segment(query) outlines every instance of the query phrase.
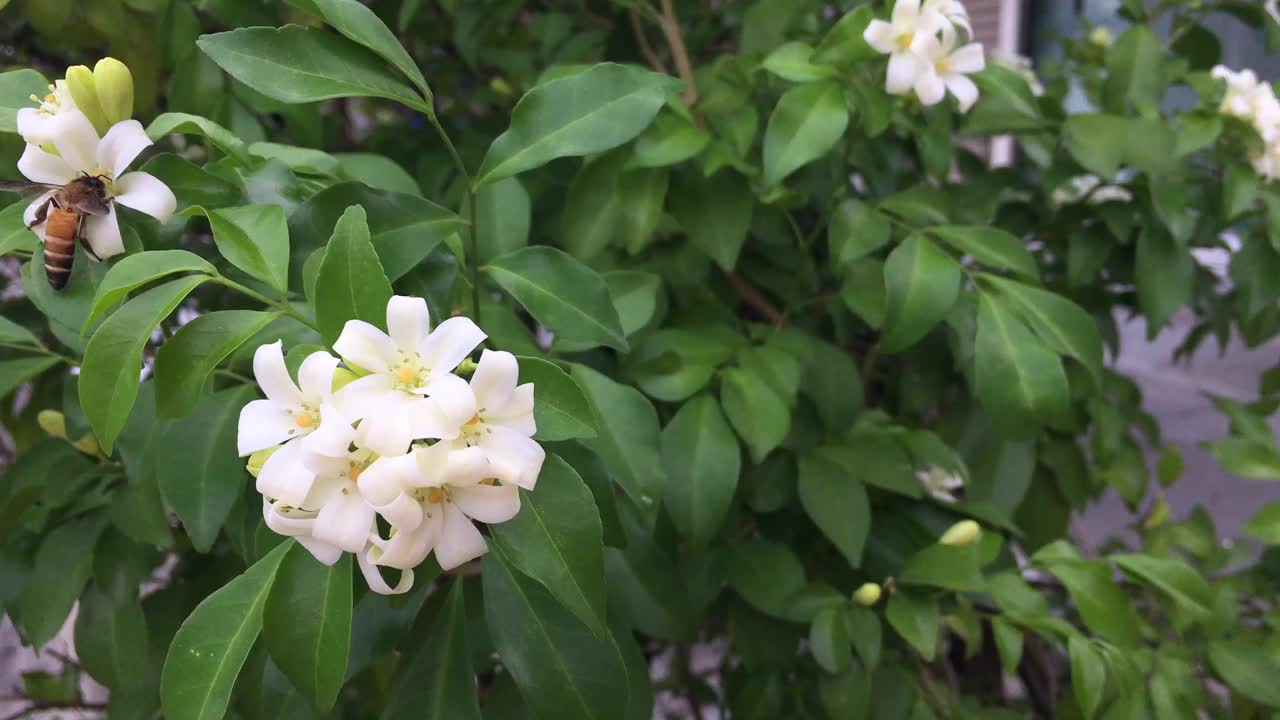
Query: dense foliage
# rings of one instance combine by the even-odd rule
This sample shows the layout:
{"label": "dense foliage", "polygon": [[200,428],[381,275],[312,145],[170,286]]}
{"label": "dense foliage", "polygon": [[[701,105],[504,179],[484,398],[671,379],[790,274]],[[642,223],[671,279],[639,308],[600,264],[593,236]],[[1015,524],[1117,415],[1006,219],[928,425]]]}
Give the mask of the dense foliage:
{"label": "dense foliage", "polygon": [[[1237,336],[1255,347],[1280,333],[1280,110],[1271,86],[1219,63],[1221,43],[1201,21],[1225,12],[1280,42],[1280,20],[1258,3],[1232,0],[1124,0],[1122,33],[1084,28],[1038,76],[1024,63],[973,45],[963,2],[771,0],[287,0],[0,0],[9,71],[0,75],[0,177],[60,184],[88,175],[106,183],[110,209],[85,219],[84,236],[64,291],[46,282],[41,239],[58,237],[17,194],[0,213],[0,418],[9,440],[0,487],[0,607],[30,646],[44,647],[79,603],[67,674],[29,673],[30,709],[79,706],[79,672],[110,688],[109,718],[579,718],[722,717],[745,718],[1275,718],[1280,711],[1277,556],[1220,540],[1204,510],[1174,519],[1162,495],[1182,471],[1133,382],[1112,369],[1119,317],[1140,316],[1153,337],[1179,312],[1196,320],[1178,355]],[[1262,376],[1256,404],[1217,398],[1232,434],[1204,442],[1230,473],[1280,480],[1280,456],[1268,419],[1280,399],[1280,367]],[[1141,518],[1099,556],[1081,554],[1067,532],[1072,514],[1113,491]],[[1261,508],[1245,532],[1280,544],[1280,504]],[[994,168],[985,157],[993,137],[1016,145],[1014,164]],[[1222,276],[1200,260],[1215,251],[1230,259]]]}

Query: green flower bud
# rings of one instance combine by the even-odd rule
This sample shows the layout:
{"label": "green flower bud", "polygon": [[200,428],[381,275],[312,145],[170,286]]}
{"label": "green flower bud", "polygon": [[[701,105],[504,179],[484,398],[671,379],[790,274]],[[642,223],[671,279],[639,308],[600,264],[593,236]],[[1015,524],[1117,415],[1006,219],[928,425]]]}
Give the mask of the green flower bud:
{"label": "green flower bud", "polygon": [[271,455],[281,448],[279,446],[276,446],[260,450],[250,455],[246,465],[246,469],[252,477],[257,478],[262,468]]}
{"label": "green flower bud", "polygon": [[967,546],[975,542],[981,534],[981,526],[973,520],[964,520],[955,524],[945,532],[939,540],[940,544],[958,547]]}
{"label": "green flower bud", "polygon": [[86,455],[98,456],[100,453],[100,449],[95,437],[91,433],[87,433],[71,445],[73,447]]}
{"label": "green flower bud", "polygon": [[96,64],[93,71],[94,87],[98,101],[109,126],[132,118],[134,97],[134,85],[131,73],[127,66],[118,60],[109,57],[101,60]]}
{"label": "green flower bud", "polygon": [[881,597],[882,593],[881,587],[875,583],[867,582],[862,585],[853,593],[852,597],[853,601],[862,606],[867,607],[875,605]]}
{"label": "green flower bud", "polygon": [[1088,37],[1090,43],[1101,48],[1110,48],[1114,41],[1113,35],[1109,28],[1102,26],[1096,26],[1090,33]]}
{"label": "green flower bud", "polygon": [[348,369],[339,367],[335,369],[333,377],[332,392],[336,392],[359,377],[355,373]]}
{"label": "green flower bud", "polygon": [[98,99],[93,72],[87,66],[79,65],[68,68],[66,75],[66,84],[78,109],[85,114],[100,135],[105,134],[110,125]]}
{"label": "green flower bud", "polygon": [[46,409],[39,412],[37,416],[37,423],[48,434],[53,437],[62,438],[66,438],[66,426],[65,417],[63,413],[59,411],[50,409]]}

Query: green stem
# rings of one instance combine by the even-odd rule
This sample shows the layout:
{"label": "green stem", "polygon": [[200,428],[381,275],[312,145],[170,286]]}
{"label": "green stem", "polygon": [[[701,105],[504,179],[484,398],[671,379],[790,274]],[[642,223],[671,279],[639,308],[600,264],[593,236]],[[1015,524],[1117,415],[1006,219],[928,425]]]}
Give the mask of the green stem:
{"label": "green stem", "polygon": [[481,296],[478,277],[479,228],[477,206],[477,192],[465,163],[453,143],[449,135],[440,122],[432,106],[424,103],[419,109],[426,115],[429,122],[445,146],[466,186],[469,217],[470,221],[469,245],[467,253],[468,275],[472,290],[472,315],[477,324],[481,324],[480,311],[480,302]]}
{"label": "green stem", "polygon": [[262,303],[296,320],[314,330],[319,331],[318,325],[295,308],[286,300],[274,300],[252,289],[226,277],[219,275],[211,278],[212,281],[230,288]]}
{"label": "green stem", "polygon": [[37,353],[56,358],[72,366],[78,365],[78,361],[74,358],[62,354],[52,350],[38,341],[36,346],[18,343],[0,343],[0,347],[13,349]]}

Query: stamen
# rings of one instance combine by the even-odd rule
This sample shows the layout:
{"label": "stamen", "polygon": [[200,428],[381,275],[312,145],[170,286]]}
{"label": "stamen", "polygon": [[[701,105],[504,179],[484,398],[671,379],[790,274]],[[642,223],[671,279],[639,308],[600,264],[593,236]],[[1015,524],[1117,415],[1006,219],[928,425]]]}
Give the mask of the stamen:
{"label": "stamen", "polygon": [[295,422],[301,427],[305,429],[310,427],[314,424],[315,420],[311,414],[305,410],[298,413],[295,417]]}
{"label": "stamen", "polygon": [[438,504],[444,500],[446,494],[444,490],[440,488],[432,488],[427,495],[427,501],[432,504]]}
{"label": "stamen", "polygon": [[398,377],[401,384],[407,385],[413,382],[417,376],[415,372],[410,366],[402,366],[398,372]]}
{"label": "stamen", "polygon": [[351,482],[357,482],[359,477],[363,471],[363,468],[357,465],[352,465],[348,473],[348,477]]}

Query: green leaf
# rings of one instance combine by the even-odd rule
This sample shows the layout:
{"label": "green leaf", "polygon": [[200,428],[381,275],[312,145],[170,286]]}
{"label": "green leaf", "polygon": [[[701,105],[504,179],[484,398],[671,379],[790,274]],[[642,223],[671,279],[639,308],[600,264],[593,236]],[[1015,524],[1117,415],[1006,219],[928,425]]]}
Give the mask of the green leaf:
{"label": "green leaf", "polygon": [[665,506],[682,534],[694,549],[708,546],[724,522],[736,491],[741,467],[741,454],[736,438],[715,398],[704,394],[690,400],[683,405],[663,430],[661,438],[662,458],[667,478],[663,496]]}
{"label": "green leaf", "polygon": [[1071,666],[1072,685],[1076,700],[1084,720],[1089,720],[1095,716],[1102,702],[1106,688],[1106,667],[1102,655],[1093,648],[1089,640],[1080,636],[1074,635],[1069,638],[1068,644]]}
{"label": "green leaf", "polygon": [[836,267],[842,268],[876,251],[888,243],[891,237],[891,226],[889,221],[884,215],[868,205],[856,199],[850,198],[841,202],[834,211],[828,233],[830,254]]}
{"label": "green leaf", "polygon": [[806,513],[853,567],[861,567],[863,551],[871,525],[871,510],[865,487],[860,480],[845,473],[841,467],[819,455],[809,454],[800,457],[797,490]]}
{"label": "green leaf", "polygon": [[831,27],[818,45],[813,56],[814,61],[843,64],[872,59],[880,54],[866,43],[864,36],[867,27],[876,15],[870,6],[860,6],[845,15]]}
{"label": "green leaf", "polygon": [[48,356],[39,356],[0,361],[0,399],[5,398],[22,384],[59,363],[59,358]]}
{"label": "green leaf", "polygon": [[962,132],[967,135],[977,134],[981,135],[1042,129],[1047,125],[1027,79],[1017,72],[994,63],[989,63],[984,70],[970,76],[980,90],[980,100],[965,116]]}
{"label": "green leaf", "polygon": [[294,544],[281,562],[263,609],[263,638],[268,651],[278,667],[313,705],[323,713],[333,707],[344,681],[351,637],[352,607],[352,556],[345,553],[331,567],[320,563],[301,545]]}
{"label": "green leaf", "polygon": [[1138,305],[1146,317],[1148,338],[1152,339],[1166,325],[1177,310],[1190,303],[1192,298],[1197,264],[1187,249],[1178,245],[1165,233],[1144,229],[1138,240],[1136,263],[1134,271],[1137,287]]}
{"label": "green leaf", "polygon": [[240,410],[255,397],[251,386],[242,385],[203,397],[191,414],[171,424],[164,433],[158,446],[149,450],[156,454],[155,465],[159,487],[166,501],[178,516],[194,548],[200,552],[209,552],[236,499],[240,496],[247,474],[237,452],[237,426]]}
{"label": "green leaf", "polygon": [[796,86],[784,94],[770,116],[765,133],[763,155],[765,184],[771,186],[778,184],[794,171],[828,153],[843,134],[848,124],[849,116],[840,84],[832,79]]}
{"label": "green leaf", "polygon": [[539,322],[569,342],[609,346],[624,352],[629,349],[615,309],[609,298],[608,289],[602,278],[587,266],[561,251],[547,246],[537,246],[515,250],[482,267],[500,286],[514,297]]}
{"label": "green leaf", "polygon": [[199,256],[184,250],[157,250],[129,255],[110,267],[98,286],[88,314],[82,326],[82,334],[86,333],[95,320],[126,297],[130,292],[159,278],[182,272],[197,272],[212,276],[217,274],[216,268]]}
{"label": "green leaf", "polygon": [[596,636],[539,585],[516,574],[499,551],[484,556],[482,573],[485,614],[490,634],[505,669],[510,672],[526,702],[538,716],[579,720],[615,720],[628,692],[627,673],[618,648],[610,635]]}
{"label": "green leaf", "polygon": [[625,65],[601,63],[579,73],[551,80],[535,87],[522,97],[512,112],[510,128],[492,143],[476,176],[476,187],[530,170],[557,158],[589,155],[614,148],[636,137],[646,128],[665,102],[666,94],[679,85],[669,76]]}
{"label": "green leaf", "polygon": [[221,255],[240,270],[282,292],[288,289],[289,235],[283,208],[277,205],[251,205],[247,206],[210,210],[196,206],[189,212],[205,215],[208,219],[215,243]]}
{"label": "green leaf", "polygon": [[1157,174],[1173,172],[1177,169],[1176,135],[1163,119],[1082,113],[1070,115],[1064,125],[1068,152],[1085,168],[1107,180],[1114,180],[1120,165],[1130,165],[1142,171]]}
{"label": "green leaf", "polygon": [[776,616],[787,617],[792,597],[804,587],[805,581],[804,567],[791,548],[785,545],[764,539],[750,539],[730,547],[725,566],[725,575],[730,586],[750,605],[763,612]]}
{"label": "green leaf", "polygon": [[160,416],[174,418],[186,415],[196,407],[204,393],[210,376],[219,364],[281,315],[277,313],[242,310],[214,311],[198,317],[181,327],[156,353],[155,374],[157,412]]}
{"label": "green leaf", "polygon": [[[611,614],[620,619],[640,633],[672,642],[688,641],[695,637],[694,616],[691,606],[690,589],[672,557],[661,548],[646,528],[640,527],[634,512],[623,512],[622,516],[627,536],[624,548],[609,547],[605,549],[605,568]],[[624,510],[635,506],[623,502]]]}
{"label": "green leaf", "polygon": [[107,520],[104,514],[99,513],[73,520],[48,532],[40,542],[26,586],[8,608],[10,616],[26,643],[38,650],[56,636],[92,573],[94,548]]}
{"label": "green leaf", "polygon": [[0,343],[5,343],[24,344],[36,346],[39,342],[35,335],[31,331],[0,315]]}
{"label": "green leaf", "polygon": [[1016,674],[1020,665],[1024,648],[1024,637],[1022,631],[1007,619],[996,615],[991,620],[991,625],[996,646],[1002,667],[1007,674]]}
{"label": "green leaf", "polygon": [[518,356],[520,383],[534,383],[535,400],[534,411],[537,431],[534,437],[540,441],[553,441],[596,437],[595,422],[591,407],[581,387],[566,373],[553,363],[534,357]]}
{"label": "green leaf", "polygon": [[933,543],[909,557],[898,579],[900,583],[937,587],[958,592],[979,592],[984,588],[984,582],[979,571],[978,546],[957,547]]}
{"label": "green leaf", "polygon": [[767,55],[761,65],[762,68],[783,79],[798,83],[805,83],[835,77],[837,72],[833,66],[813,63],[814,47],[802,42],[794,41],[780,45]]}
{"label": "green leaf", "polygon": [[158,142],[170,134],[191,134],[204,137],[224,152],[242,163],[246,163],[249,156],[244,142],[228,129],[204,117],[192,114],[171,112],[158,115],[145,130],[151,140]]}
{"label": "green leaf", "polygon": [[663,282],[659,276],[652,273],[634,270],[618,270],[604,273],[603,278],[608,286],[611,299],[618,313],[623,333],[628,337],[647,327],[659,313],[660,306],[665,302]]}
{"label": "green leaf", "polygon": [[852,659],[850,642],[847,625],[845,621],[843,607],[828,607],[819,612],[810,626],[809,639],[810,650],[816,662],[828,673],[837,674],[847,667]]}
{"label": "green leaf", "polygon": [[362,184],[376,190],[381,190],[399,194],[420,195],[421,191],[417,182],[399,163],[385,156],[371,153],[333,153],[339,164],[339,173],[342,177]]}
{"label": "green leaf", "polygon": [[901,589],[890,597],[886,610],[886,618],[893,629],[917,651],[927,661],[932,661],[937,653],[939,612],[937,600],[925,595]]}
{"label": "green leaf", "polygon": [[387,304],[394,293],[371,241],[364,208],[360,206],[350,206],[336,224],[321,264],[317,281],[316,315],[321,334],[330,345],[336,340],[348,320],[357,319],[379,326],[384,325]]}
{"label": "green leaf", "polygon": [[734,428],[747,445],[754,463],[759,463],[786,438],[791,426],[791,412],[785,400],[760,377],[754,373],[740,368],[730,368],[721,374],[721,402],[726,415]]}
{"label": "green leaf", "polygon": [[178,201],[178,207],[185,210],[193,206],[226,206],[242,202],[243,192],[239,186],[224,178],[194,164],[182,157],[172,153],[161,153],[152,157],[141,167],[142,171],[151,174],[169,187],[174,193]]}
{"label": "green leaf", "polygon": [[705,149],[711,139],[708,132],[696,126],[688,119],[674,112],[662,110],[655,118],[652,124],[636,139],[631,155],[626,164],[627,169],[670,166],[695,157]]}
{"label": "green leaf", "polygon": [[1069,396],[1067,379],[1059,358],[1035,337],[1009,305],[999,296],[984,292],[978,295],[978,321],[974,361],[974,389],[994,426],[1009,438],[1025,438],[1034,434],[1040,423],[1060,417],[1067,411]]}
{"label": "green leaf", "polygon": [[1047,552],[1051,548],[1061,548],[1060,543],[1043,548],[1032,560],[1044,566],[1066,586],[1085,625],[1100,636],[1118,645],[1129,647],[1137,644],[1142,622],[1128,596],[1113,580],[1111,566],[1101,562],[1080,560],[1073,549],[1068,557],[1053,557]]}
{"label": "green leaf", "polygon": [[1107,76],[1103,88],[1103,103],[1109,111],[1122,115],[1126,110],[1126,104],[1131,103],[1141,112],[1157,109],[1168,85],[1163,74],[1165,53],[1164,45],[1151,28],[1145,24],[1136,24],[1120,35],[1106,53]]}
{"label": "green leaf", "polygon": [[477,252],[479,264],[487,263],[504,254],[528,245],[531,216],[530,198],[528,192],[517,178],[509,178],[502,181],[490,184],[479,190],[476,196],[477,213],[482,231],[479,236],[479,246]]}
{"label": "green leaf", "polygon": [[1272,502],[1261,507],[1242,528],[1243,532],[1265,543],[1275,545],[1280,543],[1280,502]]}
{"label": "green leaf", "polygon": [[882,351],[894,353],[909,348],[920,340],[939,323],[951,309],[959,296],[961,281],[961,270],[959,264],[921,234],[909,237],[891,252],[884,266],[884,273],[887,307],[881,344]]}
{"label": "green leaf", "polygon": [[372,96],[389,99],[414,108],[424,108],[423,100],[388,69],[382,59],[354,42],[323,30],[290,25],[280,28],[253,27],[200,36],[197,46],[225,71],[251,88],[273,99],[290,104],[314,102],[331,98]]}
{"label": "green leaf", "polygon": [[613,477],[628,495],[642,508],[653,509],[666,483],[659,452],[659,426],[657,414],[651,402],[638,391],[585,366],[575,364],[570,374],[585,392],[594,412],[597,437],[582,441],[603,459]]}
{"label": "green leaf", "polygon": [[253,157],[265,160],[278,160],[283,163],[291,170],[297,173],[332,177],[337,172],[339,164],[337,158],[323,151],[291,145],[259,141],[249,146],[248,151]]}
{"label": "green leaf", "polygon": [[381,716],[387,720],[412,717],[427,720],[481,720],[467,632],[468,619],[463,577],[453,579],[445,606],[438,612],[426,641],[412,657],[399,675],[399,680],[392,691]]}
{"label": "green leaf", "polygon": [[509,564],[540,583],[563,605],[600,637],[608,637],[601,523],[591,493],[575,470],[556,455],[550,455],[541,471],[535,491],[524,493],[520,512],[508,522],[491,526],[492,535],[502,546],[502,553]]}
{"label": "green leaf", "polygon": [[426,98],[431,98],[432,94],[422,73],[396,37],[371,9],[355,0],[310,0],[321,12],[326,22],[348,38],[364,46],[380,56],[409,78]]}
{"label": "green leaf", "polygon": [[1001,229],[988,226],[944,226],[929,228],[927,232],[960,252],[971,256],[983,264],[991,267],[1009,270],[1023,278],[1035,281],[1039,279],[1039,270],[1036,260],[1028,250],[1023,240]]}
{"label": "green leaf", "polygon": [[80,403],[100,445],[105,452],[111,453],[117,436],[124,427],[137,395],[142,364],[142,351],[153,331],[194,288],[209,278],[201,275],[177,279],[155,287],[133,298],[104,322],[92,336],[86,349],[78,386]]}
{"label": "green leaf", "polygon": [[118,694],[145,688],[145,675],[141,670],[149,665],[149,651],[146,618],[136,596],[117,601],[97,588],[91,588],[82,597],[78,607],[74,633],[76,656],[86,671],[96,680]]}
{"label": "green leaf", "polygon": [[1074,358],[1089,372],[1098,388],[1102,388],[1103,343],[1096,323],[1083,308],[1058,294],[1016,282],[984,275],[1003,295],[1011,300],[1021,315],[1044,343],[1057,352]]}
{"label": "green leaf", "polygon": [[1245,478],[1259,480],[1280,480],[1280,456],[1275,443],[1252,437],[1229,437],[1202,444],[1229,473]]}
{"label": "green leaf", "polygon": [[[19,109],[33,107],[35,103],[30,98],[33,94],[43,99],[49,92],[49,82],[37,71],[25,68],[0,73],[0,132],[9,133],[17,133],[17,125],[16,116]],[[0,4],[2,10],[4,4]]]}
{"label": "green leaf", "polygon": [[684,229],[691,243],[727,271],[734,269],[750,228],[755,200],[748,182],[742,175],[729,171],[722,171],[709,178],[703,178],[691,173],[677,176],[671,191],[671,212]]}
{"label": "green leaf", "polygon": [[25,201],[20,201],[0,211],[0,256],[4,256],[15,250],[25,250],[33,253],[41,248],[41,243],[37,235],[31,230],[27,228],[24,219],[25,210],[29,203]]}
{"label": "green leaf", "polygon": [[1209,644],[1208,659],[1213,671],[1232,688],[1248,698],[1272,708],[1280,708],[1280,690],[1275,681],[1276,674],[1280,669],[1262,644],[1252,639],[1215,640]]}
{"label": "green leaf", "polygon": [[284,542],[240,575],[204,599],[184,621],[171,642],[163,668],[160,691],[164,717],[170,720],[219,720],[225,714],[237,676],[262,628],[264,606],[280,564],[294,543]]}
{"label": "green leaf", "polygon": [[1111,560],[1127,574],[1158,589],[1172,598],[1190,615],[1201,618],[1212,616],[1214,603],[1212,590],[1203,576],[1181,560],[1140,554],[1111,555]]}

